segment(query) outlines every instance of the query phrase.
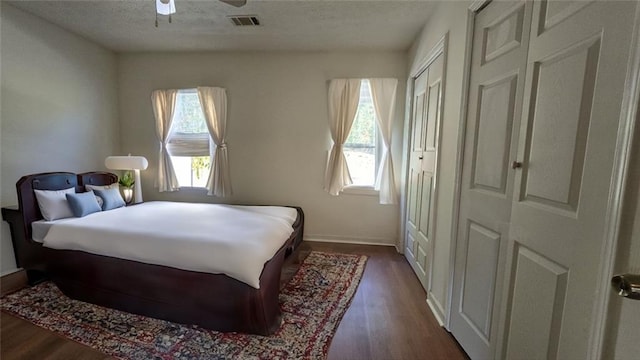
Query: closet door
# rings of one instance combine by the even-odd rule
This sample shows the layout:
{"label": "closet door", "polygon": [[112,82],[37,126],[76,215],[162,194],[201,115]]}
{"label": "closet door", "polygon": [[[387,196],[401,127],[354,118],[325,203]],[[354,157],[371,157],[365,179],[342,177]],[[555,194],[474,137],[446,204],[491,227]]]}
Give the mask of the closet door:
{"label": "closet door", "polygon": [[411,151],[409,166],[409,180],[405,245],[405,255],[415,272],[425,290],[429,291],[430,276],[432,264],[433,233],[435,195],[435,177],[437,165],[438,132],[440,127],[442,87],[444,57],[441,52],[414,81],[414,110],[412,118]]}
{"label": "closet door", "polygon": [[590,333],[593,326],[595,293],[601,264],[600,259],[603,243],[620,113],[632,31],[637,2],[561,2],[541,1],[534,4],[526,84],[517,161],[523,163],[516,174],[507,265],[509,279],[505,299],[505,331],[504,358],[511,359],[525,355],[532,359],[589,359]]}
{"label": "closet door", "polygon": [[511,167],[511,162],[516,159],[517,141],[524,86],[532,4],[521,2],[492,2],[478,13],[475,19],[465,143],[458,228],[450,325],[450,330],[467,353],[473,359],[484,359],[493,358],[497,347],[502,284],[509,227],[515,171]]}

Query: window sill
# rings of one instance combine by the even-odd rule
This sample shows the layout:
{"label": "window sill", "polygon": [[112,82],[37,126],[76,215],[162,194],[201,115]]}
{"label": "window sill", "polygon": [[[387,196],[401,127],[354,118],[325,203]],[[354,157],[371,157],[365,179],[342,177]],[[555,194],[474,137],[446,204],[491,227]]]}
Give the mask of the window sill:
{"label": "window sill", "polygon": [[190,191],[195,191],[199,192],[200,191],[207,191],[207,188],[205,187],[193,186],[180,186],[179,189],[179,191],[189,192]]}
{"label": "window sill", "polygon": [[343,194],[352,195],[378,196],[379,196],[379,191],[375,190],[373,186],[347,186],[349,187],[345,187],[342,191]]}

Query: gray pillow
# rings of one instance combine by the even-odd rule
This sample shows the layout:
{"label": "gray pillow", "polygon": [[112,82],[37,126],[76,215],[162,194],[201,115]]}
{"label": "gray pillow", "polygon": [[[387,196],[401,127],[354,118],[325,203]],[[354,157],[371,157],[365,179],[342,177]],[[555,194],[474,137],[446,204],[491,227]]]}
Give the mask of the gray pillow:
{"label": "gray pillow", "polygon": [[67,193],[66,197],[70,207],[75,217],[83,217],[89,214],[96,212],[101,211],[100,207],[92,190],[84,193]]}
{"label": "gray pillow", "polygon": [[95,190],[96,195],[102,198],[103,201],[102,210],[105,211],[125,206],[125,202],[121,196],[118,188],[112,188],[108,189],[100,190]]}

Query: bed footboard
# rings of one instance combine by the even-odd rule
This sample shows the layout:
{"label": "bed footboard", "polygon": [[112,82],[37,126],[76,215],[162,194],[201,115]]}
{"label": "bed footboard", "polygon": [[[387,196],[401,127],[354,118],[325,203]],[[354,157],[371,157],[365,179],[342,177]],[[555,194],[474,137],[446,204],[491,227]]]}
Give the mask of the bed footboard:
{"label": "bed footboard", "polygon": [[269,335],[280,327],[281,313],[278,300],[280,275],[286,249],[284,246],[266,265],[260,279],[260,289],[256,289],[246,284],[222,274],[212,274],[189,271],[69,250],[54,250],[45,248],[48,260],[47,273],[64,294],[72,298],[128,312],[180,323],[200,325],[205,328],[226,332],[240,332],[264,335]]}

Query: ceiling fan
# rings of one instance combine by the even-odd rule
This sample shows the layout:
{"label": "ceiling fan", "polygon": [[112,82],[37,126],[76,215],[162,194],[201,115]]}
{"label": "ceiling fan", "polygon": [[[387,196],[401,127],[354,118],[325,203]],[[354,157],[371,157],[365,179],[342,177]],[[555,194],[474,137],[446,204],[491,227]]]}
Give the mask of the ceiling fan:
{"label": "ceiling fan", "polygon": [[[157,13],[164,15],[170,15],[176,12],[175,7],[175,0],[156,0]],[[231,5],[235,7],[241,7],[247,4],[247,0],[218,0],[224,3]]]}
{"label": "ceiling fan", "polygon": [[237,7],[241,7],[245,5],[247,1],[248,0],[218,0],[220,1],[227,4]]}
{"label": "ceiling fan", "polygon": [[[172,19],[171,15],[176,13],[175,0],[156,0],[156,14],[155,27],[158,27],[158,14],[163,15],[169,15],[169,23],[171,23]],[[231,5],[235,7],[241,7],[246,5],[247,0],[218,0],[226,4]]]}

